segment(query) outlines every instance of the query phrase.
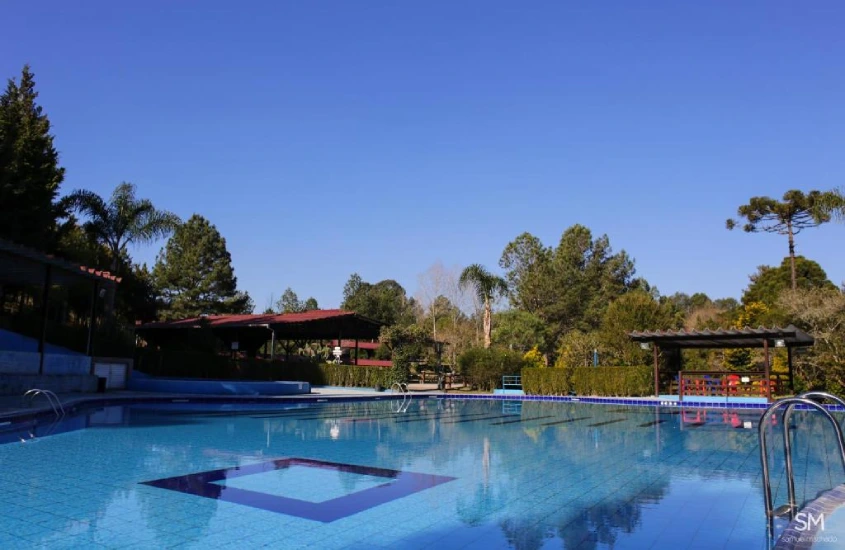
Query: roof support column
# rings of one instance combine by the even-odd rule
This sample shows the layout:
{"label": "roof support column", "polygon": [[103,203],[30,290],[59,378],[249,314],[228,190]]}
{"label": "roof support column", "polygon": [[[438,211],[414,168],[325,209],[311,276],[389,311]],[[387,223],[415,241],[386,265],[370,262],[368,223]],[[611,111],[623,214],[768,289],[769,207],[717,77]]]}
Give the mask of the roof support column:
{"label": "roof support column", "polygon": [[794,395],[794,387],[793,364],[793,355],[791,347],[787,347],[788,374],[788,379],[790,392]]}
{"label": "roof support column", "polygon": [[275,349],[276,335],[275,330],[271,328],[271,332],[270,357],[270,362],[274,361],[275,355]]}
{"label": "roof support column", "polygon": [[86,351],[86,355],[91,356],[93,355],[93,348],[94,330],[96,318],[96,306],[99,289],[99,282],[95,280],[93,284],[90,308]]}
{"label": "roof support column", "polygon": [[42,292],[41,315],[41,325],[38,346],[38,351],[40,355],[38,375],[43,375],[45,354],[45,344],[47,327],[48,307],[50,292],[52,284],[52,266],[47,264],[45,268],[45,277]]}
{"label": "roof support column", "polygon": [[659,397],[659,358],[658,360],[659,350],[657,345],[655,341],[652,345],[653,352],[654,372],[654,381],[655,397]]}
{"label": "roof support column", "polygon": [[766,393],[767,401],[770,402],[772,401],[771,389],[769,351],[769,346],[768,339],[764,339],[763,343],[764,353],[764,373],[766,389]]}
{"label": "roof support column", "polygon": [[355,339],[355,352],[354,363],[357,367],[358,364],[359,352],[359,340],[357,336]]}

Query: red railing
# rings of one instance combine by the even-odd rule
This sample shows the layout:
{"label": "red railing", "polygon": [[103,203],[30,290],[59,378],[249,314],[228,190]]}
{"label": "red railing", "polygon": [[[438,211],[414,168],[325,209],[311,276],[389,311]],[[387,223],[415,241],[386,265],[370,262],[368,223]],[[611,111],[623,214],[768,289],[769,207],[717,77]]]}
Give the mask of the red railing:
{"label": "red railing", "polygon": [[722,397],[764,397],[770,400],[773,395],[781,394],[787,376],[779,374],[771,374],[767,380],[764,372],[760,371],[750,372],[700,371],[682,371],[678,373],[677,386],[679,400],[683,401],[684,397],[693,396]]}

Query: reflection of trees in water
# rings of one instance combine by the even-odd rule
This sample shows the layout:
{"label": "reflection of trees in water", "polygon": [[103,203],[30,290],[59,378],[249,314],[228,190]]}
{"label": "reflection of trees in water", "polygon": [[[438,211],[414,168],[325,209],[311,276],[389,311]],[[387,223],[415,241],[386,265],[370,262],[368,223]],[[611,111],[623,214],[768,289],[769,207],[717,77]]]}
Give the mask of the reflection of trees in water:
{"label": "reflection of trees in water", "polygon": [[510,546],[518,550],[536,550],[542,547],[546,538],[548,538],[547,530],[532,523],[524,519],[506,519],[499,524]]}

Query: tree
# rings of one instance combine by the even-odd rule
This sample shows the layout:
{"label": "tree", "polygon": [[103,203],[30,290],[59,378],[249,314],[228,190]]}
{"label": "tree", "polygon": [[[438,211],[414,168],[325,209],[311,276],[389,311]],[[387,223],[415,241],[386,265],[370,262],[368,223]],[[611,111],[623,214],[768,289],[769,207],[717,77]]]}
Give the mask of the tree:
{"label": "tree", "polygon": [[841,189],[836,189],[823,193],[817,204],[817,210],[814,214],[816,221],[823,223],[825,216],[832,216],[841,221],[845,221],[845,192]]}
{"label": "tree", "polygon": [[473,264],[462,270],[459,280],[461,285],[466,288],[473,288],[483,305],[484,348],[489,348],[492,341],[492,304],[497,298],[506,294],[508,289],[506,280],[493,274],[480,264]]}
{"label": "tree", "polygon": [[286,288],[278,302],[276,304],[276,311],[279,313],[296,313],[305,311],[304,303],[300,301],[296,293],[289,287]]}
{"label": "tree", "polygon": [[[738,216],[747,220],[742,229],[747,232],[766,232],[788,236],[789,254],[791,269],[791,287],[794,291],[797,287],[797,277],[795,261],[795,246],[794,237],[804,229],[817,226],[830,221],[831,215],[820,208],[823,197],[822,193],[814,190],[806,194],[799,190],[789,190],[783,196],[782,202],[766,196],[752,197],[748,204],[743,205],[738,208]],[[732,230],[737,226],[738,222],[733,219],[727,219],[726,224],[727,229]]]}
{"label": "tree", "polygon": [[384,280],[374,284],[364,282],[358,274],[353,274],[344,287],[344,300],[342,304],[342,309],[353,311],[361,315],[381,322],[388,326],[397,325],[406,326],[414,322],[416,315],[417,302],[407,297],[405,290],[399,283],[393,280]]}
{"label": "tree", "polygon": [[676,328],[680,324],[668,303],[661,303],[650,295],[642,291],[632,291],[617,298],[606,309],[600,331],[600,339],[604,349],[620,364],[627,365],[636,365],[647,364],[649,359],[649,353],[642,350],[638,344],[631,341],[629,333],[634,331],[657,330]]}
{"label": "tree", "polygon": [[318,303],[316,299],[312,297],[310,297],[304,301],[303,307],[304,311],[310,311],[319,309]]}
{"label": "tree", "polygon": [[523,310],[511,309],[494,314],[495,328],[493,332],[493,342],[508,349],[524,353],[535,347],[541,350],[546,349],[546,326],[538,316]]}
{"label": "tree", "polygon": [[535,236],[525,233],[506,246],[499,264],[505,269],[510,288],[510,300],[513,307],[527,311],[542,319],[548,328],[547,351],[551,352],[563,334],[575,329],[587,332],[595,330],[600,326],[605,308],[613,299],[635,288],[649,288],[646,281],[634,278],[634,263],[624,251],[613,253],[608,237],[604,235],[594,239],[589,229],[576,224],[564,231],[557,248],[546,248]]}
{"label": "tree", "polygon": [[150,200],[137,198],[135,185],[124,181],[116,187],[108,201],[93,192],[86,190],[77,190],[61,200],[61,204],[69,210],[79,212],[88,218],[82,228],[101,243],[108,247],[111,254],[110,270],[115,273],[118,271],[120,255],[127,252],[128,244],[147,244],[171,234],[181,223],[179,217],[169,211],[157,209]]}
{"label": "tree", "polygon": [[815,339],[815,345],[804,355],[798,356],[796,373],[806,389],[821,389],[838,394],[845,390],[845,294],[836,289],[822,288],[810,288],[786,292],[780,296],[779,306],[784,309],[792,322],[810,333]]}
{"label": "tree", "polygon": [[167,319],[194,317],[203,314],[227,314],[250,313],[254,307],[247,293],[238,291],[230,254],[226,248],[225,240],[214,226],[201,216],[195,214],[188,221],[177,228],[158,257],[153,272],[153,278],[156,289],[163,300],[162,314]]}
{"label": "tree", "polygon": [[58,214],[54,201],[64,177],[64,168],[59,166],[59,155],[53,144],[50,121],[36,102],[38,94],[35,90],[34,76],[27,64],[22,70],[19,85],[11,78],[0,100],[0,237],[25,245],[51,252],[55,244],[56,221]]}
{"label": "tree", "polygon": [[[764,303],[770,308],[775,307],[781,294],[791,286],[792,269],[790,259],[786,257],[779,267],[759,266],[757,273],[750,276],[751,283],[744,293],[742,299],[743,303],[760,302]],[[824,270],[817,262],[807,259],[802,256],[795,256],[795,270],[796,274],[795,287],[800,288],[823,288],[836,289],[835,285],[829,280]]]}

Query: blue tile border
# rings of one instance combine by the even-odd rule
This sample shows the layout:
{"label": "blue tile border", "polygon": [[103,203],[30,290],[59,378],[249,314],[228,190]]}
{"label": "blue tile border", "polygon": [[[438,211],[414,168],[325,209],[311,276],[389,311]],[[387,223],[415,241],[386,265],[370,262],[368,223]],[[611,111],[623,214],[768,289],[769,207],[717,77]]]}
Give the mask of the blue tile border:
{"label": "blue tile border", "polygon": [[[369,509],[454,480],[454,477],[401,471],[377,467],[370,467],[303,458],[283,458],[263,462],[148,481],[141,484],[197,496],[204,497],[325,523],[329,523]],[[385,478],[385,483],[340,497],[320,502],[314,502],[221,485],[215,482],[288,468],[292,466],[301,466]]]}

